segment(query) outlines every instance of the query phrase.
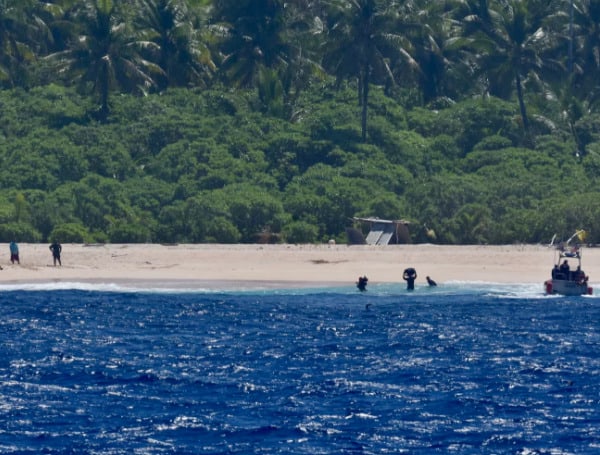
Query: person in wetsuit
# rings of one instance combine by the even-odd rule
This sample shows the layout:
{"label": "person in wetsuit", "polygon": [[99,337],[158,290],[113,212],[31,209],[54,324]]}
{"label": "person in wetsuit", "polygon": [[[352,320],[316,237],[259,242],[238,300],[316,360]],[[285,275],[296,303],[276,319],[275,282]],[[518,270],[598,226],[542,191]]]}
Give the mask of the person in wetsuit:
{"label": "person in wetsuit", "polygon": [[54,241],[49,247],[49,248],[52,253],[54,267],[58,261],[59,266],[62,266],[61,259],[61,254],[62,248],[61,244],[57,241]]}
{"label": "person in wetsuit", "polygon": [[362,292],[362,291],[366,291],[366,287],[368,282],[368,278],[365,276],[361,276],[363,277],[359,277],[357,282],[356,283],[358,289]]}
{"label": "person in wetsuit", "polygon": [[432,286],[437,286],[437,283],[432,279],[428,276],[427,275],[426,279],[429,286],[434,287]]}
{"label": "person in wetsuit", "polygon": [[567,260],[564,260],[562,264],[560,265],[559,270],[562,275],[563,280],[569,280],[570,278],[570,268],[569,264]]}
{"label": "person in wetsuit", "polygon": [[408,282],[407,283],[407,290],[414,290],[414,283],[417,277],[417,273],[415,269],[411,267],[410,267],[406,269],[405,268],[403,275],[403,279]]}

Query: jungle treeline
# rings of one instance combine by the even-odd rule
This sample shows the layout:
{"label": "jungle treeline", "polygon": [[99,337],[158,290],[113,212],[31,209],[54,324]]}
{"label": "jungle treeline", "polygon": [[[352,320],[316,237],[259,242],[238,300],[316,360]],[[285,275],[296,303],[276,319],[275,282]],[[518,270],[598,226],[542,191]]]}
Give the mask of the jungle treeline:
{"label": "jungle treeline", "polygon": [[0,0],[0,241],[123,242],[199,243],[347,241],[346,230],[357,216],[409,220],[412,241],[450,244],[548,242],[585,228],[590,243],[600,240],[600,97],[600,0],[120,0]]}

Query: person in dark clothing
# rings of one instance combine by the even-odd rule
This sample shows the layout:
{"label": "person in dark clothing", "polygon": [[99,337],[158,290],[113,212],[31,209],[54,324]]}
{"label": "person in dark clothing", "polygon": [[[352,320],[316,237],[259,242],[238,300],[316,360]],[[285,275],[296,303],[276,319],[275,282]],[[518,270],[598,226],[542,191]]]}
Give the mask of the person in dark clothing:
{"label": "person in dark clothing", "polygon": [[570,268],[569,264],[567,260],[564,260],[559,269],[561,274],[563,275],[563,279],[568,280],[570,279]]}
{"label": "person in dark clothing", "polygon": [[368,278],[365,276],[361,276],[363,277],[359,277],[357,282],[356,283],[358,289],[362,292],[362,291],[366,291],[366,287],[368,282]]}
{"label": "person in dark clothing", "polygon": [[587,278],[585,272],[580,268],[582,267],[578,266],[574,274],[574,280],[581,284],[585,283],[587,280]]}
{"label": "person in dark clothing", "polygon": [[17,264],[20,264],[19,251],[18,245],[15,241],[11,241],[10,245],[9,246],[11,256],[10,257],[11,263],[14,264],[16,260]]}
{"label": "person in dark clothing", "polygon": [[410,267],[406,269],[405,268],[403,275],[403,279],[408,282],[407,283],[407,290],[414,290],[414,283],[417,277],[417,273],[415,269],[411,267]]}
{"label": "person in dark clothing", "polygon": [[432,286],[437,286],[437,283],[432,279],[428,276],[427,275],[426,279],[429,286],[434,287]]}
{"label": "person in dark clothing", "polygon": [[54,266],[56,266],[57,261],[60,267],[61,265],[62,267],[61,258],[62,247],[61,245],[58,241],[54,241],[49,247],[52,253]]}

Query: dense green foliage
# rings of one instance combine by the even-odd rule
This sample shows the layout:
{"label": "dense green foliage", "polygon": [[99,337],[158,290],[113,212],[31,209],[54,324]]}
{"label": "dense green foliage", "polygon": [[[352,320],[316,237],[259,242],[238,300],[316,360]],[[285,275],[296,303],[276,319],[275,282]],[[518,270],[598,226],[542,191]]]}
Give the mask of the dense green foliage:
{"label": "dense green foliage", "polygon": [[[108,0],[58,1],[8,0],[0,2],[0,221],[0,241],[163,242],[345,241],[345,230],[358,215],[410,220],[413,240],[446,243],[548,242],[554,234],[565,237],[582,227],[590,232],[589,242],[600,240],[600,117],[596,101],[600,72],[595,56],[600,49],[600,0],[574,1],[573,28],[568,28],[568,2],[538,0],[454,1],[333,0],[318,2],[263,0],[133,0],[118,2]],[[573,42],[572,52],[563,52]]]}
{"label": "dense green foliage", "polygon": [[413,239],[426,242],[424,225],[436,232],[438,243],[498,243],[518,241],[533,242],[549,240],[555,232],[567,233],[578,227],[600,232],[600,200],[596,189],[600,167],[600,143],[595,141],[584,159],[574,155],[575,143],[559,130],[538,136],[535,148],[518,147],[520,132],[516,121],[517,105],[492,98],[464,101],[436,111],[418,108],[407,111],[375,89],[371,98],[371,143],[362,143],[359,110],[350,91],[323,86],[302,95],[303,117],[294,123],[253,111],[255,97],[251,92],[175,89],[147,97],[123,96],[115,98],[110,122],[97,122],[86,119],[87,99],[58,85],[29,90],[0,91],[2,110],[0,234],[3,240],[39,241],[58,236],[62,241],[163,242],[254,242],[265,236],[293,242],[311,242],[335,238],[342,242],[351,216],[411,219]]}

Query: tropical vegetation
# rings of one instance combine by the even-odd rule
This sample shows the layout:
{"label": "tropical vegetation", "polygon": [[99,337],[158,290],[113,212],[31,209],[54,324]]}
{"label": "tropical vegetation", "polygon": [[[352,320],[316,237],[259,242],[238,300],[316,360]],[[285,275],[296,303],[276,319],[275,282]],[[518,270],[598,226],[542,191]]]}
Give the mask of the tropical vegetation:
{"label": "tropical vegetation", "polygon": [[77,0],[0,0],[0,241],[129,242],[345,242],[357,216],[408,220],[413,242],[482,243],[546,242],[584,228],[591,243],[600,240],[600,0]]}

